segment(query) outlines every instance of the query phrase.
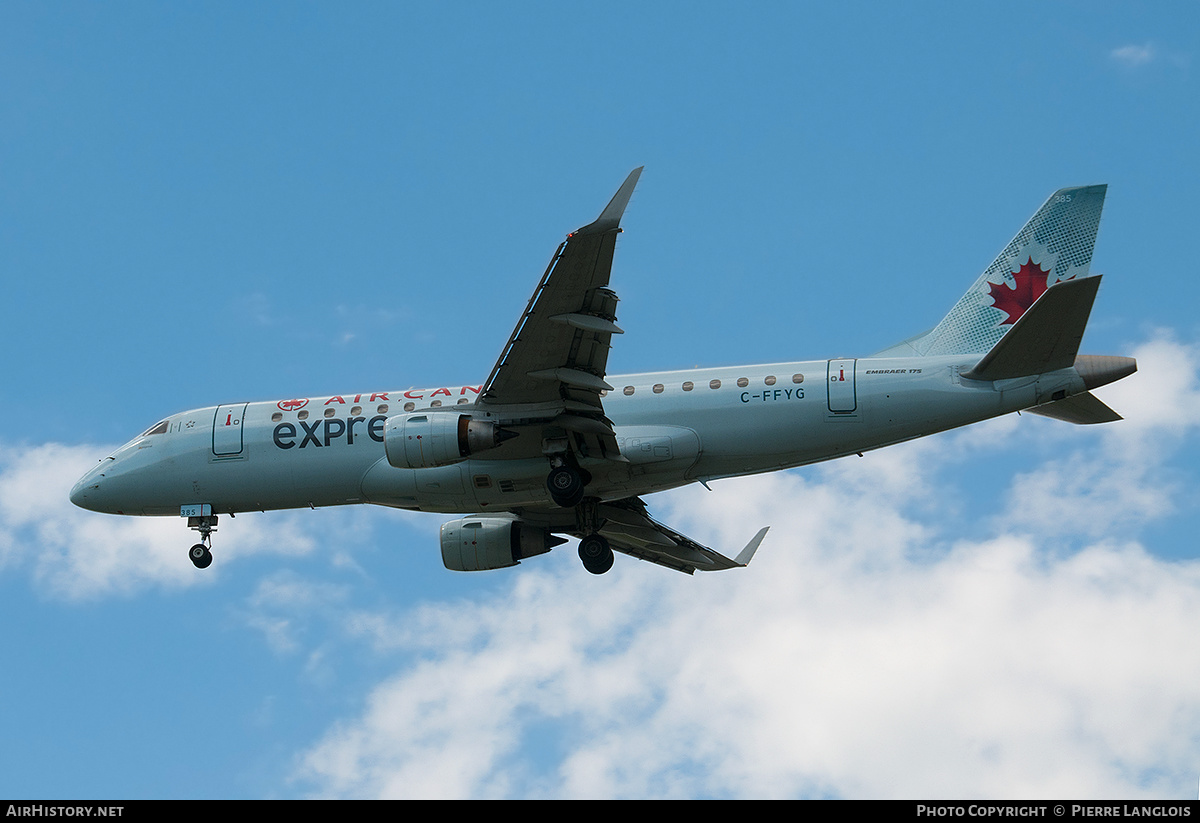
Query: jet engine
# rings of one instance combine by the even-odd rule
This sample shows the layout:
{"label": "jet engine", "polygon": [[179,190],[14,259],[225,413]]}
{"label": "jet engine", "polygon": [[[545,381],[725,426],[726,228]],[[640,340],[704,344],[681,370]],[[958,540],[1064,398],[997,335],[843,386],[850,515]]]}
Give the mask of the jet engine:
{"label": "jet engine", "polygon": [[447,465],[458,462],[475,453],[493,448],[517,434],[490,422],[473,420],[470,415],[449,413],[430,413],[426,412],[393,416],[386,421],[384,443],[388,462],[394,467],[414,469]]}
{"label": "jet engine", "polygon": [[555,546],[566,542],[565,538],[554,536],[543,528],[531,525],[514,516],[489,515],[460,518],[443,524],[440,531],[440,542],[444,565],[452,571],[473,571],[497,569],[516,565],[523,559],[545,553]]}

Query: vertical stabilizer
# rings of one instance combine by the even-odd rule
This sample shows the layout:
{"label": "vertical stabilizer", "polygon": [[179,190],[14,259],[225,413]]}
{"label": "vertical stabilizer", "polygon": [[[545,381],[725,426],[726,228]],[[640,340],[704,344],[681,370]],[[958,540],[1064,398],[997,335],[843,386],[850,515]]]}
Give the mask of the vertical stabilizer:
{"label": "vertical stabilizer", "polygon": [[933,330],[889,349],[886,354],[932,355],[989,352],[1048,288],[1058,282],[1087,278],[1107,185],[1060,189],[1050,197]]}

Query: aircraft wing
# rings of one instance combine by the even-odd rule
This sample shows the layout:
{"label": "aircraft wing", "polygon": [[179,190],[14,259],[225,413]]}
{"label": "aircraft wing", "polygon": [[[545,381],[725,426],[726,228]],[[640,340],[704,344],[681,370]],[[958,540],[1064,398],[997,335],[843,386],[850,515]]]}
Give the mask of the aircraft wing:
{"label": "aircraft wing", "polygon": [[763,527],[733,560],[659,523],[649,516],[644,501],[635,497],[600,505],[598,514],[606,520],[599,532],[609,541],[612,549],[640,559],[690,574],[697,570],[713,571],[742,567],[748,565],[770,527]]}
{"label": "aircraft wing", "polygon": [[610,422],[604,416],[599,393],[611,390],[605,379],[612,334],[622,333],[615,323],[616,296],[608,287],[615,245],[621,218],[643,169],[639,166],[628,177],[596,221],[570,234],[557,250],[483,388],[476,405],[499,412],[500,417],[550,420],[563,428],[603,438],[613,455],[618,454]]}

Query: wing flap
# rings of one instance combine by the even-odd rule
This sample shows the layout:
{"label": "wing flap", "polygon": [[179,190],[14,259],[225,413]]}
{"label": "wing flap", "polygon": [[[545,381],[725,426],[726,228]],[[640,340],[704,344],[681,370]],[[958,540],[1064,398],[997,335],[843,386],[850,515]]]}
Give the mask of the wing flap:
{"label": "wing flap", "polygon": [[610,543],[613,549],[637,558],[689,574],[697,570],[713,571],[744,567],[750,562],[769,529],[764,526],[733,560],[714,550],[702,545],[656,521],[648,515],[644,502],[638,498],[629,499],[601,505],[600,514],[606,521],[600,532]]}

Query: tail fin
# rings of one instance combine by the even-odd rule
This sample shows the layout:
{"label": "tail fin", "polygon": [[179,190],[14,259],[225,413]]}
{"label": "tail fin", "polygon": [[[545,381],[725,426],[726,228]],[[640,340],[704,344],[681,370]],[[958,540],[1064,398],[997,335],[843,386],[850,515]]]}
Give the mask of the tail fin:
{"label": "tail fin", "polygon": [[1050,197],[933,330],[892,347],[881,354],[928,356],[932,355],[989,352],[1044,292],[1055,284],[1087,277],[1106,191],[1106,184],[1060,189]]}

